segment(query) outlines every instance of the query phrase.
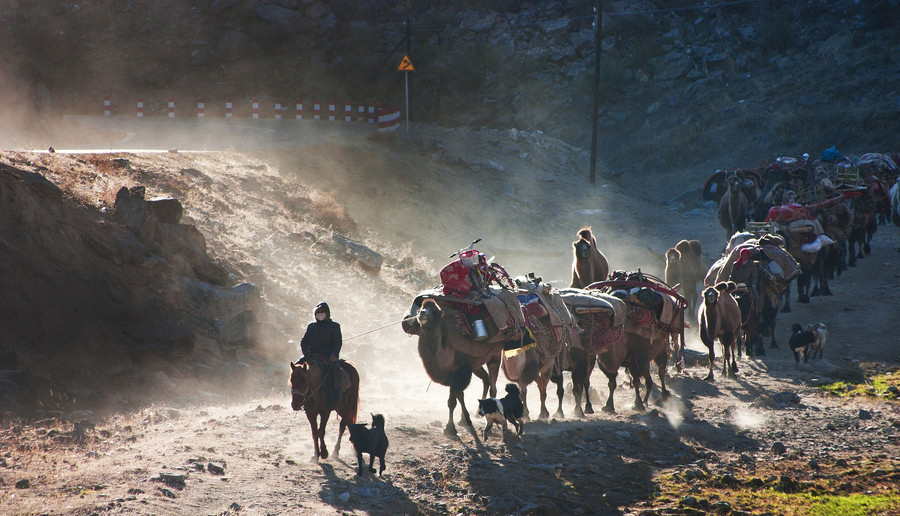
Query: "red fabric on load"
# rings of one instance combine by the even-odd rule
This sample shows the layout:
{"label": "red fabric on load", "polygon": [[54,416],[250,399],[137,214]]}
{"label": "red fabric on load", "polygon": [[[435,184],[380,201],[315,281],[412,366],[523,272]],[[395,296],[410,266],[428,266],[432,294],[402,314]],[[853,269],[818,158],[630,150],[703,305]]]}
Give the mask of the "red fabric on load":
{"label": "red fabric on load", "polygon": [[440,276],[443,287],[443,294],[462,298],[467,296],[471,291],[473,287],[469,274],[470,269],[462,264],[457,260],[446,265],[440,272]]}
{"label": "red fabric on load", "polygon": [[541,304],[539,300],[534,300],[522,306],[523,311],[526,316],[532,316],[536,318],[544,317],[548,315],[546,308]]}
{"label": "red fabric on load", "polygon": [[797,204],[786,204],[788,205],[774,206],[769,210],[765,219],[765,222],[770,222],[785,223],[803,219],[810,219],[809,208],[805,206]]}
{"label": "red fabric on load", "polygon": [[582,321],[578,324],[583,326],[584,334],[582,341],[591,353],[600,353],[604,351],[611,345],[619,340],[623,336],[624,326],[616,329],[611,328],[611,318],[609,314],[603,313],[598,313],[594,314],[584,314]]}

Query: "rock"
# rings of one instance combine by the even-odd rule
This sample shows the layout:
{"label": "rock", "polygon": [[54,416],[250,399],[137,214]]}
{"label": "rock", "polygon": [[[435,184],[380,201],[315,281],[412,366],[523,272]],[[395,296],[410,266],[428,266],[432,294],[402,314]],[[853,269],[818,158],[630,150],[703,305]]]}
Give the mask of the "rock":
{"label": "rock", "polygon": [[350,493],[349,492],[345,492],[338,496],[338,500],[342,503],[346,503],[348,501],[350,497]]}
{"label": "rock", "polygon": [[799,486],[797,482],[787,475],[782,475],[776,487],[776,490],[785,493],[791,493],[796,492]]}
{"label": "rock", "polygon": [[689,495],[684,497],[679,501],[680,505],[688,507],[697,507],[699,504],[698,500],[694,497]]}
{"label": "rock", "polygon": [[799,404],[801,400],[800,396],[793,392],[787,391],[783,391],[785,392],[780,392],[773,395],[772,398],[774,401],[783,406],[794,404]]}
{"label": "rock", "polygon": [[183,213],[183,206],[177,199],[169,197],[160,197],[147,200],[147,205],[149,212],[154,214],[163,224],[178,224],[181,220]]}
{"label": "rock", "polygon": [[870,420],[873,418],[872,413],[867,410],[863,409],[859,409],[858,416],[860,420]]}
{"label": "rock", "polygon": [[332,239],[333,245],[331,249],[342,256],[356,261],[366,269],[375,273],[379,272],[385,259],[378,253],[363,244],[343,236],[333,234]]}
{"label": "rock", "polygon": [[27,186],[33,189],[50,200],[55,201],[60,201],[62,198],[62,191],[58,186],[40,174],[36,173],[25,173],[23,179],[23,183]]}
{"label": "rock", "polygon": [[26,489],[30,488],[31,484],[29,479],[22,479],[18,481],[17,481],[15,485],[16,490],[17,489]]}
{"label": "rock", "polygon": [[821,469],[819,464],[816,460],[812,459],[807,464],[811,469],[819,471],[817,470]]}
{"label": "rock", "polygon": [[172,499],[176,498],[176,496],[174,492],[168,489],[164,488],[159,488],[161,494],[167,497]]}
{"label": "rock", "polygon": [[161,481],[167,484],[183,484],[185,481],[185,474],[166,472],[164,472],[159,474],[160,481]]}
{"label": "rock", "polygon": [[772,452],[777,454],[779,455],[783,455],[785,454],[787,450],[784,444],[780,442],[776,441],[772,446]]}
{"label": "rock", "polygon": [[216,475],[225,475],[225,468],[224,464],[219,463],[215,462],[209,462],[206,467],[209,472]]}

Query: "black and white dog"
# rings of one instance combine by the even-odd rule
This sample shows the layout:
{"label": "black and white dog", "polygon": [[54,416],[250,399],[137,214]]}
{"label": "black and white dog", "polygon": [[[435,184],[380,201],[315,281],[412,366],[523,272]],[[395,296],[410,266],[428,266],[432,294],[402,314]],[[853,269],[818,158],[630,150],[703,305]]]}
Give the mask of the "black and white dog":
{"label": "black and white dog", "polygon": [[799,323],[792,324],[792,334],[789,340],[789,345],[794,354],[798,368],[801,355],[801,353],[805,364],[808,362],[808,355],[809,347],[816,342],[816,336],[814,332],[809,330],[805,330]]}
{"label": "black and white dog", "polygon": [[517,385],[513,383],[508,383],[505,389],[508,394],[502,398],[491,398],[479,400],[479,408],[477,414],[485,418],[487,423],[483,433],[483,438],[486,442],[489,431],[495,423],[503,428],[503,438],[505,441],[508,428],[507,421],[511,422],[515,426],[517,436],[521,436],[523,431],[523,424],[522,419],[524,410],[524,406],[520,397],[520,391]]}
{"label": "black and white dog", "polygon": [[380,462],[380,467],[378,472],[380,476],[385,469],[385,456],[388,445],[388,441],[384,429],[385,423],[384,416],[380,414],[374,414],[372,417],[372,428],[366,428],[366,424],[362,424],[354,423],[349,425],[350,440],[354,447],[357,455],[358,463],[358,475],[363,475],[363,453],[369,453],[369,471],[375,474],[374,461],[377,456]]}

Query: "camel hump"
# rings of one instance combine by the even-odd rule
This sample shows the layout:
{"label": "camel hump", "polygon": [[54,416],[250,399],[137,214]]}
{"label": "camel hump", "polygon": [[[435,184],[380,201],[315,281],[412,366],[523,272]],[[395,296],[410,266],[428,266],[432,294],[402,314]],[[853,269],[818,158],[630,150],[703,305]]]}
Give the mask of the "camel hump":
{"label": "camel hump", "polygon": [[577,236],[592,243],[592,245],[595,241],[592,231],[591,227],[583,227],[578,231]]}

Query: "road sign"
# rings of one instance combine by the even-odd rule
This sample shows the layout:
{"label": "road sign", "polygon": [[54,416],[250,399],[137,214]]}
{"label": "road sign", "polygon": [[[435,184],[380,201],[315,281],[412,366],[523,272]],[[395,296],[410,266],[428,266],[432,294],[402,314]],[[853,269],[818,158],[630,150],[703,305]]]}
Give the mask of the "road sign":
{"label": "road sign", "polygon": [[405,55],[397,67],[397,71],[407,72],[416,71],[409,57]]}

